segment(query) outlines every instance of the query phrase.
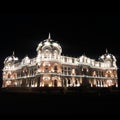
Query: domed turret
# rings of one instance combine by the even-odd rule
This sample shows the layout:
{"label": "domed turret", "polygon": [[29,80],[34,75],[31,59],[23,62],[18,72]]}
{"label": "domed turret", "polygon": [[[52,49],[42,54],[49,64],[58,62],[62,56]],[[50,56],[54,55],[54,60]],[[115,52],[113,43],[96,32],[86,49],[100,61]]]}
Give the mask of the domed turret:
{"label": "domed turret", "polygon": [[102,55],[99,59],[99,60],[104,61],[110,60],[111,61],[116,61],[116,60],[115,56],[109,53],[108,54],[108,50],[106,50],[106,53]]}
{"label": "domed turret", "polygon": [[115,56],[107,52],[109,51],[106,49],[106,53],[101,56],[100,56],[99,60],[108,64],[108,66],[112,67],[116,67],[116,60]]}
{"label": "domed turret", "polygon": [[61,55],[62,51],[62,49],[60,45],[56,42],[54,42],[51,38],[50,32],[48,38],[48,39],[45,40],[39,43],[37,48],[36,51],[38,52],[38,56],[42,55],[43,56],[46,58],[52,57],[56,57],[60,55]]}
{"label": "domed turret", "polygon": [[12,64],[17,62],[18,61],[18,57],[15,57],[14,53],[14,51],[12,55],[7,57],[4,61],[4,64]]}

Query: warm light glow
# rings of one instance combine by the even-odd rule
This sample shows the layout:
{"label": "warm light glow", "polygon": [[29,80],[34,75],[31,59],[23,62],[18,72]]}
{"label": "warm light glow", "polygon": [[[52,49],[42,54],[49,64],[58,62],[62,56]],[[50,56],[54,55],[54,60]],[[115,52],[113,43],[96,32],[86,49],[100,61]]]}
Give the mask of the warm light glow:
{"label": "warm light glow", "polygon": [[[40,42],[36,50],[37,52],[34,58],[32,58],[32,59],[27,56],[23,58],[24,59],[18,61],[18,57],[15,57],[14,53],[10,56],[6,57],[4,61],[3,74],[2,79],[3,77],[3,83],[2,87],[19,87],[17,86],[22,87],[22,86],[29,87],[45,87],[43,86],[50,87],[56,87],[54,86],[61,87],[61,86],[68,87],[78,87],[84,85],[84,80],[89,83],[87,84],[92,87],[108,87],[113,85],[117,87],[118,85],[118,79],[117,70],[118,70],[116,62],[117,61],[114,55],[110,54],[106,51],[106,53],[102,55],[101,56],[100,58],[96,59],[92,59],[85,55],[80,55],[80,57],[76,57],[64,56],[62,54],[62,49],[60,45],[56,42],[53,42],[55,41],[51,39],[50,33],[48,37],[48,38]],[[77,52],[81,53],[80,51]]]}
{"label": "warm light glow", "polygon": [[75,69],[72,69],[72,74],[75,74]]}
{"label": "warm light glow", "polygon": [[16,85],[14,86],[17,86],[17,82],[13,83]]}
{"label": "warm light glow", "polygon": [[50,63],[49,62],[45,62],[44,61],[43,66],[50,66]]}
{"label": "warm light glow", "polygon": [[52,87],[51,83],[50,85],[49,83],[49,87]]}
{"label": "warm light glow", "polygon": [[41,72],[41,69],[38,69],[38,72]]}
{"label": "warm light glow", "polygon": [[9,81],[6,81],[6,86],[7,86],[11,85],[11,81],[7,80]]}
{"label": "warm light glow", "polygon": [[107,84],[108,86],[112,86],[113,85],[112,80],[107,80]]}
{"label": "warm light glow", "polygon": [[93,76],[96,76],[96,71],[94,71],[93,74]]}
{"label": "warm light glow", "polygon": [[44,75],[43,80],[50,80],[50,77],[46,76],[45,77]]}

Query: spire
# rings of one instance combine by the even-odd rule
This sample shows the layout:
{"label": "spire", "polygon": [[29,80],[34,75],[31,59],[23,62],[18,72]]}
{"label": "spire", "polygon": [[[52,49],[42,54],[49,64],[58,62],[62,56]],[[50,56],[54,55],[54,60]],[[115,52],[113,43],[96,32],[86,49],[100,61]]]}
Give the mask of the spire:
{"label": "spire", "polygon": [[85,52],[84,51],[83,56],[86,56]]}
{"label": "spire", "polygon": [[49,32],[48,39],[51,39],[51,34]]}
{"label": "spire", "polygon": [[106,47],[106,54],[108,54],[108,49]]}
{"label": "spire", "polygon": [[12,56],[14,56],[15,55],[14,50]]}

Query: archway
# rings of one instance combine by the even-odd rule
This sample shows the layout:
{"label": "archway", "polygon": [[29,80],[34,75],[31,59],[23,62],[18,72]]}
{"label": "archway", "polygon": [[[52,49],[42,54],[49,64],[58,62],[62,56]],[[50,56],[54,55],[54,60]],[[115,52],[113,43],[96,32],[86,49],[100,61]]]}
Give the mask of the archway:
{"label": "archway", "polygon": [[54,83],[54,87],[57,87],[57,80],[55,78]]}

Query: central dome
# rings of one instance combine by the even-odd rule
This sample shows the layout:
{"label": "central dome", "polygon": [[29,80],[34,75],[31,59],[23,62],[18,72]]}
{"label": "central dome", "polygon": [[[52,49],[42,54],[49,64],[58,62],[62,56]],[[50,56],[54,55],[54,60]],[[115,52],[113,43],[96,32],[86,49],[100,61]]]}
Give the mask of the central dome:
{"label": "central dome", "polygon": [[59,55],[62,53],[62,49],[60,45],[58,43],[51,39],[51,37],[50,32],[48,37],[49,38],[39,43],[37,49],[35,50],[39,53],[44,53],[45,51],[53,54],[56,53]]}

